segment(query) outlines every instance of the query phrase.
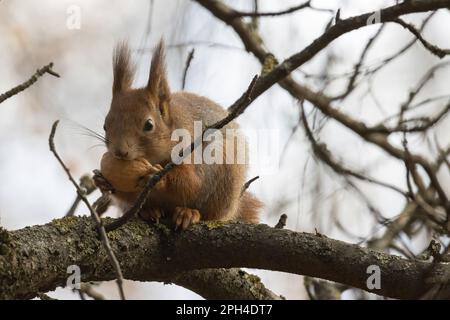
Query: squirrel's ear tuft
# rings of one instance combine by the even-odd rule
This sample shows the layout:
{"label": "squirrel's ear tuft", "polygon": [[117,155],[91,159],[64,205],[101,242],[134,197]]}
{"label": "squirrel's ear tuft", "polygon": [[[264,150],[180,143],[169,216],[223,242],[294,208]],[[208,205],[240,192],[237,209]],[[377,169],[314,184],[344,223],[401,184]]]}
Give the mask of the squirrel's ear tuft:
{"label": "squirrel's ear tuft", "polygon": [[158,101],[159,108],[161,113],[163,117],[167,117],[169,112],[170,90],[168,84],[166,72],[164,42],[162,39],[156,47],[152,58],[149,78],[147,86],[147,89],[151,96]]}
{"label": "squirrel's ear tuft", "polygon": [[113,59],[113,76],[114,74],[113,88],[112,90],[114,94],[119,92],[130,88],[133,81],[136,68],[134,64],[131,60],[131,53],[128,44],[125,42],[121,42],[116,45],[114,50]]}

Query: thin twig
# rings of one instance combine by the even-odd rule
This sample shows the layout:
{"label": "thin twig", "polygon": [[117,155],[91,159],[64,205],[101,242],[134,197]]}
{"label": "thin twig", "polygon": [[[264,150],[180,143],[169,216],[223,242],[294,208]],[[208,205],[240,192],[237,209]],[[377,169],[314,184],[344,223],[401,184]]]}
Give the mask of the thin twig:
{"label": "thin twig", "polygon": [[185,89],[187,74],[192,61],[194,57],[195,49],[193,48],[189,53],[186,61],[184,70],[183,74],[182,83],[182,90],[184,90]]}
{"label": "thin twig", "polygon": [[[194,40],[169,44],[164,47],[167,49],[181,49],[189,47],[203,47],[215,49],[220,49],[238,51],[243,51],[244,48],[237,46],[222,43],[207,41]],[[146,48],[142,49],[135,50],[139,54],[145,54],[154,52],[154,48]]]}
{"label": "thin twig", "polygon": [[450,50],[448,49],[442,49],[430,43],[422,37],[422,36],[419,30],[418,30],[412,25],[406,22],[399,18],[392,20],[396,23],[400,25],[410,31],[423,45],[428,51],[440,58],[442,58],[446,56],[446,55],[450,55]]}
{"label": "thin twig", "polygon": [[54,76],[59,78],[61,76],[52,70],[53,64],[54,63],[51,63],[37,70],[33,76],[30,79],[23,83],[4,93],[0,95],[0,103],[1,103],[15,95],[25,90],[31,86],[42,76],[46,73],[47,73]]}
{"label": "thin twig", "polygon": [[260,178],[259,176],[255,176],[255,177],[247,181],[243,186],[241,191],[241,195],[249,188],[252,183]]}
{"label": "thin twig", "polygon": [[360,180],[364,181],[384,187],[392,190],[400,194],[406,198],[409,199],[409,194],[397,187],[393,185],[376,179],[365,175],[361,173],[351,170],[345,167],[334,159],[332,155],[325,144],[317,142],[313,135],[308,123],[307,120],[303,105],[301,105],[302,115],[302,121],[303,125],[306,135],[312,146],[312,150],[315,156],[320,160],[331,168],[335,172],[339,174],[344,175],[351,176]]}
{"label": "thin twig", "polygon": [[[91,194],[92,192],[96,190],[96,187],[92,179],[89,175],[85,175],[80,178],[80,180],[79,184],[82,189],[84,189],[84,193],[87,195]],[[77,193],[77,195],[72,205],[68,211],[65,216],[72,216],[74,215],[79,203],[81,202],[81,198]]]}
{"label": "thin twig", "polygon": [[250,12],[234,11],[232,15],[232,16],[237,17],[271,17],[284,15],[289,14],[302,9],[310,7],[310,4],[311,0],[310,0],[305,3],[295,6],[289,8],[281,11],[275,12],[262,12],[254,11]]}
{"label": "thin twig", "polygon": [[87,207],[91,214],[91,216],[95,222],[102,241],[104,247],[110,260],[117,277],[117,283],[121,299],[125,301],[125,297],[123,287],[123,277],[121,269],[118,261],[111,247],[104,227],[102,221],[96,211],[91,205],[85,195],[84,190],[80,187],[71,174],[69,170],[57,152],[55,146],[54,142],[54,138],[59,121],[57,121],[53,124],[49,139],[49,146],[51,151],[54,155],[66,173],[69,179],[72,183],[76,189],[78,194]]}
{"label": "thin twig", "polygon": [[230,16],[235,17],[275,17],[290,14],[303,9],[307,8],[318,11],[330,12],[334,12],[330,9],[328,9],[316,8],[311,6],[311,0],[309,0],[304,3],[296,6],[291,7],[281,11],[267,12],[258,12],[257,10],[250,12],[246,12],[234,10],[232,14],[230,14]]}
{"label": "thin twig", "polygon": [[381,26],[373,37],[369,39],[360,56],[359,61],[355,64],[353,73],[350,77],[345,92],[341,94],[336,97],[333,97],[333,100],[337,100],[342,99],[348,96],[356,87],[356,81],[359,75],[360,75],[361,67],[363,66],[365,59],[369,52],[375,42],[375,40],[379,38],[383,31],[385,27],[385,24],[382,24]]}

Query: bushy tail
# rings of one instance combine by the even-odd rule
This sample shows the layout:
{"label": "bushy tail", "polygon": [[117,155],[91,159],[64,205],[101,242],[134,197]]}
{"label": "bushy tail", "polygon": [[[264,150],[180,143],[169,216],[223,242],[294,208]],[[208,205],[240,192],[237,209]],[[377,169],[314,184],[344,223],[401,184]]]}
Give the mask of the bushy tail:
{"label": "bushy tail", "polygon": [[259,200],[252,194],[246,191],[241,195],[238,211],[238,220],[247,223],[255,223],[253,224],[259,223],[259,211],[263,208],[263,203]]}

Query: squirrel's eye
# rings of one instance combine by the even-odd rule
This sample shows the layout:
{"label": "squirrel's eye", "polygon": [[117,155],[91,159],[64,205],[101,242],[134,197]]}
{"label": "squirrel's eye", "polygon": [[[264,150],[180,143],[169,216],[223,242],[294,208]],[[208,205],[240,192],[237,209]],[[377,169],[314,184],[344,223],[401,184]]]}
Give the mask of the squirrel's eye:
{"label": "squirrel's eye", "polygon": [[153,130],[154,126],[152,119],[149,119],[145,122],[144,127],[144,131],[149,131]]}
{"label": "squirrel's eye", "polygon": [[103,127],[104,131],[106,131],[106,124],[104,124]]}

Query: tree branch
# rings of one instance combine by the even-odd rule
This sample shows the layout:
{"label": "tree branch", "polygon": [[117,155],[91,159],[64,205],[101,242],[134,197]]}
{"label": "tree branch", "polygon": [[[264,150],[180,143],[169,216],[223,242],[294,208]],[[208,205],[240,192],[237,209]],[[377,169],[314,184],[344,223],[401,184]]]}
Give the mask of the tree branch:
{"label": "tree branch", "polygon": [[51,63],[37,70],[33,76],[30,79],[23,83],[4,93],[0,95],[0,103],[1,103],[15,95],[25,90],[31,86],[42,76],[46,73],[47,73],[54,76],[59,78],[61,76],[52,70],[53,64],[54,63]]}
{"label": "tree branch", "polygon": [[[409,260],[317,235],[272,228],[266,225],[254,225],[212,222],[196,225],[181,233],[174,231],[162,224],[150,225],[134,220],[110,234],[112,247],[120,261],[124,277],[131,280],[173,282],[189,288],[196,288],[204,297],[217,297],[220,291],[206,285],[213,276],[209,274],[193,273],[189,271],[206,268],[226,268],[243,267],[265,269],[322,278],[366,290],[367,266],[378,265],[381,271],[381,289],[371,291],[381,295],[394,298],[417,298],[438,282],[443,284],[450,277],[450,264],[428,262],[420,260]],[[35,226],[11,232],[0,260],[0,298],[32,298],[39,292],[47,292],[65,284],[67,265],[78,265],[81,269],[81,282],[114,280],[115,275],[96,231],[96,224],[88,217],[66,217],[42,226]],[[450,298],[450,287],[447,283],[440,297]],[[241,297],[244,293],[235,292],[230,288],[229,297]],[[204,279],[204,286],[199,282],[199,278]]]}
{"label": "tree branch", "polygon": [[[311,59],[318,53],[339,37],[345,34],[369,25],[374,13],[370,12],[361,15],[339,20],[324,33],[301,51],[291,56],[278,65],[265,76],[258,79],[249,98],[254,100],[279,81],[284,79],[293,71]],[[260,59],[265,59],[266,54],[259,44],[258,40],[250,34],[240,18],[235,16],[235,11],[219,1],[213,0],[195,0],[218,18],[234,28],[242,40],[247,51],[252,52]],[[450,7],[450,0],[415,0],[411,1],[406,1],[386,8],[379,11],[380,20],[379,23],[388,22],[392,22],[402,15],[431,11]]]}
{"label": "tree branch", "polygon": [[236,11],[235,9],[233,16],[236,17],[272,17],[284,15],[288,14],[307,8],[311,8],[311,0],[308,1],[302,4],[295,6],[289,8],[281,11],[271,12],[260,12],[256,11],[250,12]]}

